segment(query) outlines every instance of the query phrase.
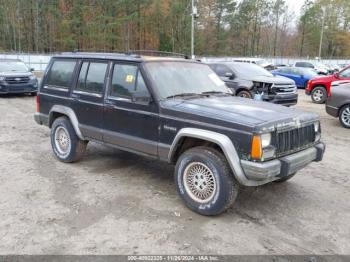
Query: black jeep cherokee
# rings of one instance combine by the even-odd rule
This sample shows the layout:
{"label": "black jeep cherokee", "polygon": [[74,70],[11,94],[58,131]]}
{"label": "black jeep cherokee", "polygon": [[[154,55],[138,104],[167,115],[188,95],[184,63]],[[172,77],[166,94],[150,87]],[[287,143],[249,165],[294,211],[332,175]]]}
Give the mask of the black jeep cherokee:
{"label": "black jeep cherokee", "polygon": [[82,157],[89,141],[93,141],[175,164],[175,180],[178,191],[187,206],[194,211],[204,215],[212,215],[219,214],[232,205],[236,198],[240,186],[257,186],[274,181],[279,182],[288,180],[299,170],[308,164],[322,159],[325,147],[320,141],[321,131],[318,115],[303,112],[277,105],[232,96],[231,92],[212,70],[207,65],[185,59],[150,57],[122,54],[67,53],[53,57],[48,66],[38,93],[35,119],[37,123],[51,127],[51,142],[53,151],[58,160],[65,162],[74,162]]}

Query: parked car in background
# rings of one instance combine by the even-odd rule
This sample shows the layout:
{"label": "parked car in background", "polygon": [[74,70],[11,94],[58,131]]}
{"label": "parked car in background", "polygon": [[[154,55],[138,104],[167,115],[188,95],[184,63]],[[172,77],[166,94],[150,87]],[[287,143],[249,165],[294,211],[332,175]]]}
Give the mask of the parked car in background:
{"label": "parked car in background", "polygon": [[305,92],[307,95],[311,95],[311,100],[315,103],[321,104],[325,102],[330,91],[331,87],[331,83],[335,81],[350,80],[350,66],[337,73],[331,75],[319,77],[309,80]]}
{"label": "parked car in background", "polygon": [[227,85],[230,88],[235,91],[236,95],[240,97],[250,98],[254,98],[255,95],[262,95],[262,100],[287,106],[296,105],[298,97],[296,86],[294,81],[285,77],[279,76],[275,76],[265,69],[255,64],[250,63],[228,62],[210,62],[208,64]]}
{"label": "parked car in background", "polygon": [[36,77],[32,72],[22,61],[13,59],[0,59],[0,94],[19,93],[29,93],[35,95],[37,91],[38,87],[38,81]]}
{"label": "parked car in background", "polygon": [[330,72],[331,74],[331,69],[330,69],[326,66],[321,63],[317,62],[305,61],[298,61],[300,62],[295,62],[294,67],[309,68],[314,69],[318,74],[323,75],[328,75]]}
{"label": "parked car in background", "polygon": [[293,80],[298,88],[306,88],[309,80],[314,78],[318,76],[318,75],[315,70],[308,68],[288,67],[283,67],[272,71],[272,74],[281,76],[289,78]]}
{"label": "parked car in background", "polygon": [[332,83],[330,92],[328,97],[326,101],[326,112],[330,115],[334,117],[338,117],[340,122],[344,128],[350,128],[350,81],[337,81]]}
{"label": "parked car in background", "polygon": [[241,186],[257,186],[273,182],[283,182],[292,178],[297,172],[313,162],[321,161],[325,150],[325,145],[321,141],[320,117],[315,113],[305,112],[263,102],[234,97],[228,88],[207,65],[186,59],[150,57],[126,54],[69,53],[54,56],[49,64],[38,92],[36,122],[51,127],[51,144],[54,155],[59,161],[67,163],[77,161],[82,158],[89,142],[92,141],[174,164],[174,178],[178,193],[188,208],[202,215],[218,215],[234,204]]}
{"label": "parked car in background", "polygon": [[240,58],[235,58],[234,57],[233,62],[237,62],[252,63],[262,67],[266,69],[267,70],[273,70],[277,68],[271,63],[266,60],[261,58],[248,58],[242,57]]}

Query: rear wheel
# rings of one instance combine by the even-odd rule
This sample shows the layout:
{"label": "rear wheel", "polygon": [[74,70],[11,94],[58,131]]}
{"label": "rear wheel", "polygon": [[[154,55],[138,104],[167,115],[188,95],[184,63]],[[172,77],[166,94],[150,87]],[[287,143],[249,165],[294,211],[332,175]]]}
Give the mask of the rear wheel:
{"label": "rear wheel", "polygon": [[350,128],[350,104],[348,105],[343,106],[341,110],[340,109],[339,117],[340,123],[341,123],[343,127],[348,128]]}
{"label": "rear wheel", "polygon": [[177,162],[175,170],[175,181],[178,192],[187,207],[196,212],[203,215],[216,215],[223,212],[234,203],[239,191],[239,183],[235,180],[230,167],[224,155],[212,148],[208,147],[195,147],[184,152],[180,157]]}
{"label": "rear wheel", "polygon": [[54,122],[51,129],[51,145],[54,153],[57,159],[63,162],[69,163],[77,161],[81,159],[85,151],[88,142],[82,140],[77,136],[73,127],[70,121],[67,117],[58,117]]}
{"label": "rear wheel", "polygon": [[252,93],[250,91],[246,90],[242,90],[238,92],[237,95],[239,97],[247,98],[252,99],[253,97]]}
{"label": "rear wheel", "polygon": [[311,95],[311,97],[313,102],[319,104],[323,104],[325,101],[327,97],[327,93],[326,89],[322,86],[317,86],[312,90]]}

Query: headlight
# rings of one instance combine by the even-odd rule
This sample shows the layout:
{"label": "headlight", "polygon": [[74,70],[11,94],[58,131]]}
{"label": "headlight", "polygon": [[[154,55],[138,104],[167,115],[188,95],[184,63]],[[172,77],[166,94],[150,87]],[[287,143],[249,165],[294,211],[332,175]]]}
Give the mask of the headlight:
{"label": "headlight", "polygon": [[29,75],[30,80],[36,80],[36,76],[35,75],[31,75],[30,77]]}
{"label": "headlight", "polygon": [[253,137],[251,151],[251,158],[255,160],[258,160],[263,161],[267,159],[273,158],[275,155],[276,149],[275,147],[271,145],[271,133],[265,133],[267,134],[258,135],[254,135]]}
{"label": "headlight", "polygon": [[261,144],[262,148],[264,148],[268,147],[271,143],[271,135],[270,133],[266,133],[266,134],[261,135]]}
{"label": "headlight", "polygon": [[5,79],[5,77],[4,76],[0,76],[0,81],[4,81]]}
{"label": "headlight", "polygon": [[315,122],[314,124],[315,140],[315,141],[319,141],[321,138],[321,131],[320,122]]}

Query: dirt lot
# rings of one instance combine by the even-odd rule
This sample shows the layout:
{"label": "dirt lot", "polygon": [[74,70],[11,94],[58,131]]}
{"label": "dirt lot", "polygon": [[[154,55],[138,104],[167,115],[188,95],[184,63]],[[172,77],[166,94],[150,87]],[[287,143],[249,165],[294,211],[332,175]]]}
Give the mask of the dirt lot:
{"label": "dirt lot", "polygon": [[84,160],[75,164],[63,164],[54,159],[49,142],[49,128],[38,126],[34,121],[35,98],[26,96],[0,96],[0,254],[191,254],[350,254],[350,164],[349,159],[350,131],[341,127],[338,120],[326,115],[323,105],[315,105],[301,92],[298,108],[319,113],[322,119],[323,139],[327,145],[324,162],[312,164],[303,170],[291,181],[283,184],[272,184],[257,188],[247,188],[243,189],[235,206],[226,213],[217,217],[203,217],[188,210],[177,195],[173,180],[173,167],[159,162],[90,143]]}

